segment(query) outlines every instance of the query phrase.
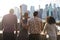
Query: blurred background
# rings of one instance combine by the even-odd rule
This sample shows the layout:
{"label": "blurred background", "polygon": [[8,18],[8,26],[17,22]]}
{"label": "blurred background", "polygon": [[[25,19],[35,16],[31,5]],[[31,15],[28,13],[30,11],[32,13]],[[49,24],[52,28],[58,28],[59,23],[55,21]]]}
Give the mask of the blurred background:
{"label": "blurred background", "polygon": [[[2,25],[1,27],[2,23],[1,24],[2,20],[2,19],[4,15],[8,14],[10,9],[13,8],[15,12],[13,13],[17,16],[18,20],[17,18],[19,24],[20,14],[20,5],[22,5],[22,12],[23,14],[21,15],[25,15],[24,14],[27,10],[31,19],[33,17],[33,13],[34,11],[38,11],[39,15],[38,15],[42,20],[45,24],[45,18],[48,16],[53,16],[56,20],[56,22],[58,30],[60,30],[60,0],[0,0],[0,33],[2,33],[1,29],[2,31]],[[48,12],[50,13],[47,13]]]}
{"label": "blurred background", "polygon": [[[58,25],[56,25],[59,31],[60,29],[60,0],[0,0],[0,33],[2,33],[2,19],[4,15],[8,14],[10,9],[13,8],[15,12],[14,11],[14,15],[16,15],[18,19],[17,18],[18,22],[17,20],[18,24],[20,20],[20,4],[22,7],[22,11],[23,15],[22,13],[23,16],[25,12],[28,11],[28,13],[31,19],[33,17],[33,13],[34,11],[38,11],[39,14],[38,15],[42,20],[45,24],[45,18],[48,16],[53,16],[56,20],[56,24]],[[0,40],[2,40],[1,34],[0,36]],[[50,13],[47,13],[48,12]]]}
{"label": "blurred background", "polygon": [[[39,12],[39,15],[38,15],[42,19],[43,22],[45,22],[45,19],[47,16],[53,16],[56,20],[57,23],[60,23],[60,0],[0,0],[0,22],[2,22],[2,19],[4,15],[5,15],[9,13],[9,9],[13,8],[15,12],[14,13],[17,17],[18,18],[18,23],[20,18],[20,5],[22,5],[22,12],[24,13],[22,15],[24,15],[25,12],[28,11],[30,18],[32,18],[33,17],[33,13],[36,10]],[[0,29],[3,28],[0,26]],[[49,12],[48,14],[47,12]],[[1,24],[0,24],[1,25]]]}

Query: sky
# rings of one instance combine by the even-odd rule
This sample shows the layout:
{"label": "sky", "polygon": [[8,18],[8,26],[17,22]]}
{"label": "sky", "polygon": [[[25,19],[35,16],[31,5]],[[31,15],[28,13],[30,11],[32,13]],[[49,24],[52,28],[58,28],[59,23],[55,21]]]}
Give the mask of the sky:
{"label": "sky", "polygon": [[6,14],[9,13],[9,9],[16,7],[18,7],[22,4],[26,4],[28,8],[29,11],[30,7],[31,6],[35,6],[35,10],[39,9],[39,4],[40,6],[40,8],[44,8],[46,4],[55,3],[58,5],[56,6],[60,5],[60,3],[59,5],[60,1],[58,0],[0,0],[0,17],[2,17]]}

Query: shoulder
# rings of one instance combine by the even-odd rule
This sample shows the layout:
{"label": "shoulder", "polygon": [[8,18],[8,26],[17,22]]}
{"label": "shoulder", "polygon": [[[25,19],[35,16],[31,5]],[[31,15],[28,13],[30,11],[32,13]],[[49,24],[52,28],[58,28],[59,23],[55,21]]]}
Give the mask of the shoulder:
{"label": "shoulder", "polygon": [[30,18],[29,21],[31,21],[35,18]]}
{"label": "shoulder", "polygon": [[28,23],[30,23],[34,21],[33,18],[29,18],[28,21]]}
{"label": "shoulder", "polygon": [[38,21],[42,22],[42,19],[41,18],[37,18],[38,20]]}
{"label": "shoulder", "polygon": [[15,18],[17,18],[17,16],[15,15],[11,15]]}
{"label": "shoulder", "polygon": [[56,24],[52,24],[52,26],[56,27]]}
{"label": "shoulder", "polygon": [[45,23],[45,25],[48,25],[48,23]]}
{"label": "shoulder", "polygon": [[48,26],[50,25],[47,23],[45,23],[46,28]]}
{"label": "shoulder", "polygon": [[14,15],[12,16],[16,17],[18,16]]}
{"label": "shoulder", "polygon": [[9,14],[7,14],[2,17],[5,18],[9,16]]}

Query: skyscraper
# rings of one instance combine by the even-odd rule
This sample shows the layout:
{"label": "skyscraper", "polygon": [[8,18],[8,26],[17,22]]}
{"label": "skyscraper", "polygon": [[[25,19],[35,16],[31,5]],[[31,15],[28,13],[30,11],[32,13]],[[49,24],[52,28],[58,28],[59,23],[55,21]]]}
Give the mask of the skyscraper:
{"label": "skyscraper", "polygon": [[58,17],[57,14],[58,16],[57,10],[58,12],[56,5],[57,4],[54,4],[53,15],[53,16],[57,21]]}
{"label": "skyscraper", "polygon": [[51,14],[52,10],[52,4],[50,2],[49,7],[49,16],[52,16],[52,12]]}
{"label": "skyscraper", "polygon": [[48,13],[48,4],[46,4],[45,7],[44,11],[43,9],[42,19],[46,19],[47,15],[48,17],[47,11]]}
{"label": "skyscraper", "polygon": [[60,7],[57,7],[58,11],[57,9],[57,15],[59,21],[60,19]]}
{"label": "skyscraper", "polygon": [[14,7],[14,12],[18,19],[20,19],[20,11],[18,7]]}
{"label": "skyscraper", "polygon": [[17,17],[18,21],[17,21],[19,24],[20,20],[20,11],[18,7],[14,7],[14,13]]}
{"label": "skyscraper", "polygon": [[40,17],[42,20],[43,9],[39,9],[38,12],[39,19]]}
{"label": "skyscraper", "polygon": [[33,16],[34,10],[35,12],[35,7],[33,6],[31,6],[30,11],[30,15],[31,19]]}
{"label": "skyscraper", "polygon": [[28,10],[27,10],[29,18],[30,16],[30,11]]}
{"label": "skyscraper", "polygon": [[22,14],[23,16],[26,11],[27,13],[27,5],[23,4],[21,5],[22,7]]}

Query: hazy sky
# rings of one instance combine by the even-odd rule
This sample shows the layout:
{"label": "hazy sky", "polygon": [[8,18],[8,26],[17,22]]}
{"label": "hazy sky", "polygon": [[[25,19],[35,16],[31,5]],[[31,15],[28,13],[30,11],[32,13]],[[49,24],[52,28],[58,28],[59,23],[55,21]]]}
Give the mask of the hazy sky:
{"label": "hazy sky", "polygon": [[18,7],[22,4],[26,4],[28,7],[28,11],[30,8],[30,6],[35,6],[35,10],[40,8],[39,7],[38,5],[40,5],[41,8],[44,8],[45,6],[45,4],[56,3],[58,7],[59,4],[60,6],[59,2],[60,2],[59,0],[0,0],[0,17],[8,13],[9,9],[11,8]]}

